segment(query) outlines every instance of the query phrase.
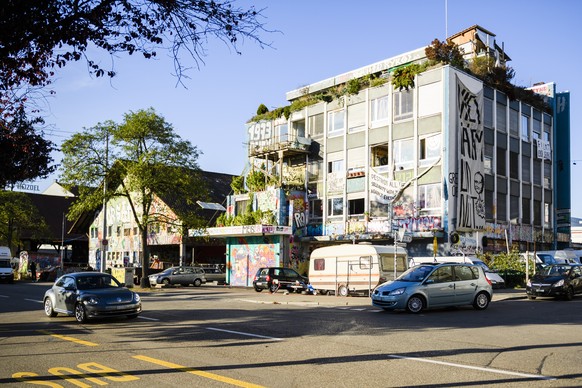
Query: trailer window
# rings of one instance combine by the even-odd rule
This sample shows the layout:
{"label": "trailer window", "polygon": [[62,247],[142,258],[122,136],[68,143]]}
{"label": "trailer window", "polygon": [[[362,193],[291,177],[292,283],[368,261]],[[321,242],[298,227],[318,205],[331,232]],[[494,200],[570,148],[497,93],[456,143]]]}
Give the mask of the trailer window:
{"label": "trailer window", "polygon": [[[394,255],[381,255],[381,262],[382,266],[381,270],[387,272],[394,270]],[[407,269],[406,262],[406,256],[400,255],[396,255],[397,267],[397,272],[403,272]]]}
{"label": "trailer window", "polygon": [[360,269],[368,270],[371,268],[371,264],[372,258],[371,256],[362,256],[359,261],[360,263]]}
{"label": "trailer window", "polygon": [[314,259],[314,270],[317,271],[321,271],[325,270],[325,259]]}

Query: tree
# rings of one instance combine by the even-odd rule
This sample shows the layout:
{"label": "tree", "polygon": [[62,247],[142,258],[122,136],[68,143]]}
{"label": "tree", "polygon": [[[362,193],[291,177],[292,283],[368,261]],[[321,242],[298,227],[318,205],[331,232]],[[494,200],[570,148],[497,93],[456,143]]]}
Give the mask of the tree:
{"label": "tree", "polygon": [[465,63],[462,50],[456,44],[451,41],[442,42],[435,38],[431,43],[425,50],[426,55],[429,60],[446,64],[450,64],[458,68],[463,69],[465,68]]}
{"label": "tree", "polygon": [[43,217],[39,214],[38,210],[33,204],[27,194],[21,192],[5,191],[0,191],[0,244],[10,247],[13,253],[17,252],[21,242],[20,237],[23,232],[30,236],[43,237],[47,236],[49,232],[46,222]]}
{"label": "tree", "polygon": [[[149,228],[155,224],[172,224],[182,228],[183,235],[190,228],[199,228],[204,226],[204,222],[197,214],[195,204],[196,200],[206,201],[207,194],[206,189],[199,176],[199,168],[197,164],[199,153],[196,147],[181,139],[174,131],[172,126],[151,109],[127,113],[121,125],[109,121],[74,135],[63,143],[62,182],[67,186],[74,185],[79,186],[79,199],[74,202],[68,215],[71,220],[86,212],[92,212],[104,202],[114,197],[124,197],[128,202],[134,219],[140,231],[143,252],[142,259],[142,286],[146,286],[147,278],[145,271],[149,263],[147,240]],[[157,198],[168,198],[175,202],[180,202],[180,220],[169,218],[167,214],[156,213],[153,204]],[[107,183],[105,191],[103,183]]]}
{"label": "tree", "polygon": [[52,165],[53,160],[50,154],[54,149],[54,144],[50,141],[45,139],[35,130],[34,125],[42,123],[42,119],[28,120],[25,113],[24,109],[19,109],[15,116],[10,119],[0,119],[0,188],[13,187],[15,183],[34,179],[40,177],[44,178],[56,170],[56,166]]}
{"label": "tree", "polygon": [[23,106],[33,91],[49,85],[55,75],[55,70],[64,67],[71,61],[86,60],[90,73],[98,77],[115,75],[114,68],[104,69],[98,61],[88,56],[88,48],[95,48],[106,51],[113,57],[120,53],[134,54],[139,53],[148,59],[156,56],[158,50],[168,50],[173,57],[176,74],[180,80],[188,67],[182,62],[183,52],[191,57],[198,68],[205,55],[205,44],[209,36],[219,39],[239,54],[238,43],[241,38],[257,42],[261,47],[270,46],[261,40],[258,33],[266,31],[260,19],[262,10],[257,10],[252,6],[247,9],[234,6],[232,0],[71,0],[0,1],[0,108],[3,115],[11,115],[16,108]]}

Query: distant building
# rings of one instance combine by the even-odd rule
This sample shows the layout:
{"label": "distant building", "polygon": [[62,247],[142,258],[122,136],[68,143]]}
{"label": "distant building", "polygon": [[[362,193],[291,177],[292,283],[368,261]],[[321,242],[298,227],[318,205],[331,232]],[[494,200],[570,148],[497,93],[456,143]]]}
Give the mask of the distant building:
{"label": "distant building", "polygon": [[[250,172],[261,171],[266,175],[269,189],[258,193],[235,195],[229,198],[228,215],[235,216],[247,211],[249,204],[256,210],[269,210],[275,213],[275,226],[283,229],[272,236],[255,226],[251,228],[238,227],[227,238],[227,263],[232,270],[233,284],[250,285],[257,267],[268,265],[294,266],[308,257],[311,250],[325,244],[368,242],[391,244],[402,237],[411,256],[430,256],[436,248],[439,254],[473,253],[478,250],[504,252],[508,246],[525,250],[536,242],[537,249],[560,249],[570,245],[569,93],[558,93],[553,83],[538,84],[532,89],[543,94],[546,103],[527,92],[519,95],[493,88],[477,77],[449,65],[430,66],[414,76],[412,87],[395,88],[394,78],[399,69],[427,61],[424,47],[364,67],[317,82],[287,93],[288,107],[253,118],[247,125]],[[510,60],[492,33],[479,26],[474,26],[450,38],[464,49],[467,62],[483,56],[490,59],[500,67]],[[217,228],[209,234],[225,237],[229,229]]]}

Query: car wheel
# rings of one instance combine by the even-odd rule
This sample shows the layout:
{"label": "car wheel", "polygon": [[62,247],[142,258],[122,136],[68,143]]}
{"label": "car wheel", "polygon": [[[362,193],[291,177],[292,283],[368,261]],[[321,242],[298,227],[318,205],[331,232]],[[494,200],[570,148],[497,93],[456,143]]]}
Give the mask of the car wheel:
{"label": "car wheel", "polygon": [[536,296],[531,295],[527,295],[527,298],[530,300],[535,300],[536,298]]}
{"label": "car wheel", "polygon": [[44,302],[44,308],[45,314],[49,317],[53,317],[57,316],[57,313],[54,311],[51,299],[47,297]]}
{"label": "car wheel", "polygon": [[483,310],[487,308],[490,302],[489,297],[486,292],[480,292],[475,298],[473,305],[474,308],[478,310]]}
{"label": "car wheel", "polygon": [[259,288],[255,286],[254,288],[256,292],[260,292],[264,289],[260,288]]}
{"label": "car wheel", "polygon": [[572,287],[567,287],[565,291],[564,298],[565,300],[570,301],[572,300],[574,296],[574,292]]}
{"label": "car wheel", "polygon": [[200,287],[202,283],[201,279],[195,279],[194,284],[193,282],[194,287]]}
{"label": "car wheel", "polygon": [[87,318],[85,308],[82,303],[77,303],[75,307],[75,318],[79,323],[83,323],[87,321]]}
{"label": "car wheel", "polygon": [[406,308],[408,312],[413,313],[418,313],[422,311],[424,309],[425,305],[424,298],[418,295],[414,295],[408,299]]}
{"label": "car wheel", "polygon": [[344,285],[340,285],[337,292],[338,296],[340,296],[344,297],[348,296],[348,288]]}
{"label": "car wheel", "polygon": [[162,280],[162,284],[165,286],[171,285],[170,284],[170,280],[167,278],[166,278]]}
{"label": "car wheel", "polygon": [[272,293],[276,293],[278,290],[280,286],[279,283],[274,283],[274,282],[269,285],[269,291]]}

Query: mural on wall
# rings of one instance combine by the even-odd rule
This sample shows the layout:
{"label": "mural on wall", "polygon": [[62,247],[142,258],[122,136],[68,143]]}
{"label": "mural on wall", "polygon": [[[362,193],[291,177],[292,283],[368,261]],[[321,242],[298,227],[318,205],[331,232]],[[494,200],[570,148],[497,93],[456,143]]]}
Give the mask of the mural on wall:
{"label": "mural on wall", "polygon": [[457,231],[463,231],[482,230],[485,224],[484,187],[484,146],[483,113],[483,101],[482,90],[475,94],[468,89],[457,76],[457,110],[458,158],[457,214]]}
{"label": "mural on wall", "polygon": [[276,244],[270,243],[266,243],[262,237],[244,237],[233,239],[229,245],[230,284],[234,286],[248,286],[252,285],[253,278],[259,268],[279,265],[277,258]]}

